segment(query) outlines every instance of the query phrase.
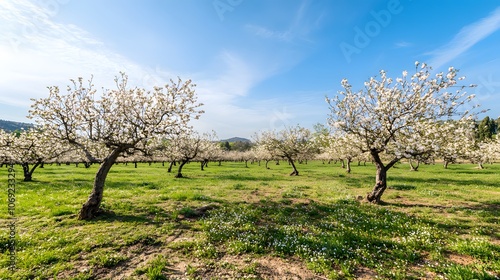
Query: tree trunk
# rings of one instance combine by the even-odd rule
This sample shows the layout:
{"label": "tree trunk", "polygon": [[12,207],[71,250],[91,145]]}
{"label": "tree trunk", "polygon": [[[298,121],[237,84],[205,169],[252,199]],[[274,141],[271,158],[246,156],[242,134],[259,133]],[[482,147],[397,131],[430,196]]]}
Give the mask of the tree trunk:
{"label": "tree trunk", "polygon": [[376,150],[371,150],[370,153],[372,157],[377,169],[376,174],[376,183],[372,191],[373,192],[368,193],[367,198],[368,201],[374,203],[380,203],[383,194],[387,187],[387,171],[399,161],[399,158],[395,158],[390,161],[387,165],[384,165],[381,159],[379,154],[380,152]]}
{"label": "tree trunk", "polygon": [[98,170],[96,174],[92,191],[87,201],[83,205],[79,213],[78,220],[87,220],[91,219],[97,215],[100,211],[100,205],[102,201],[103,195],[103,191],[106,178],[111,168],[120,154],[124,149],[118,148],[113,150],[109,156],[104,159]]}
{"label": "tree trunk", "polygon": [[478,169],[484,169],[483,163],[480,161],[478,163]]}
{"label": "tree trunk", "polygon": [[269,169],[268,165],[269,161],[270,160],[265,160],[266,163],[265,164],[266,169]]}
{"label": "tree trunk", "polygon": [[413,171],[418,171],[419,166],[420,162],[420,161],[417,160],[417,161],[416,165],[414,165],[412,160],[410,158],[409,162],[410,166],[410,170]]}
{"label": "tree trunk", "polygon": [[30,170],[29,165],[28,163],[22,163],[21,165],[23,169],[24,179],[25,182],[31,182],[32,180],[32,175],[37,167],[41,164],[41,161],[37,161]]}
{"label": "tree trunk", "polygon": [[184,160],[179,164],[178,172],[175,177],[176,178],[183,178],[183,176],[181,172],[183,167],[187,162],[188,161]]}
{"label": "tree trunk", "polygon": [[298,176],[299,174],[298,170],[297,170],[293,160],[289,158],[289,162],[293,168],[293,172],[289,175],[292,176]]}
{"label": "tree trunk", "polygon": [[24,180],[25,182],[32,181],[31,173],[30,175],[29,172],[29,165],[26,163],[22,163],[21,165],[23,170],[24,178]]}
{"label": "tree trunk", "polygon": [[446,169],[448,168],[449,161],[445,160],[444,161],[443,165],[445,170]]}
{"label": "tree trunk", "polygon": [[341,166],[344,170],[345,166],[345,163],[343,159],[341,161]]}
{"label": "tree trunk", "polygon": [[203,160],[200,162],[201,170],[202,171],[204,171],[205,162]]}
{"label": "tree trunk", "polygon": [[170,173],[171,173],[173,167],[175,163],[175,161],[171,161],[168,168],[167,172]]}
{"label": "tree trunk", "polygon": [[380,203],[382,195],[387,187],[387,169],[382,165],[378,164],[377,164],[376,183],[372,192],[367,195],[367,199],[369,202],[376,203]]}
{"label": "tree trunk", "polygon": [[346,161],[347,162],[346,165],[346,172],[349,173],[351,172],[351,161],[353,161],[349,158],[347,158]]}

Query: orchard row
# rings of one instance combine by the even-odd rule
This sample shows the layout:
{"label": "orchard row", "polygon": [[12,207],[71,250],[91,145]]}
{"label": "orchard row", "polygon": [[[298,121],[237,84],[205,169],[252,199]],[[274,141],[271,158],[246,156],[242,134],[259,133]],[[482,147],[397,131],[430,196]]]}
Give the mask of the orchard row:
{"label": "orchard row", "polygon": [[299,175],[295,162],[308,159],[341,160],[346,162],[346,168],[349,173],[352,160],[372,161],[377,168],[374,190],[367,196],[368,201],[378,203],[387,186],[387,170],[403,159],[410,159],[416,169],[419,163],[440,160],[447,164],[463,158],[481,165],[499,158],[499,140],[492,134],[488,137],[479,137],[475,118],[479,112],[472,96],[464,90],[474,85],[461,85],[463,78],[457,76],[458,71],[451,66],[446,73],[431,74],[432,69],[423,63],[416,62],[413,75],[404,70],[401,76],[394,79],[387,76],[385,71],[365,82],[363,89],[355,91],[346,79],[342,80],[343,90],[333,97],[325,99],[331,109],[327,126],[318,125],[314,131],[298,126],[286,128],[280,131],[265,131],[255,135],[255,145],[250,151],[242,152],[225,151],[218,142],[215,132],[201,135],[193,131],[189,121],[199,118],[204,112],[199,108],[204,104],[198,103],[193,81],[172,80],[163,87],[155,87],[151,90],[129,87],[127,76],[123,73],[115,79],[116,88],[97,93],[91,79],[86,84],[82,78],[73,81],[62,94],[58,86],[49,87],[49,97],[35,100],[29,113],[37,123],[37,128],[15,134],[0,132],[0,156],[6,161],[22,164],[25,180],[31,180],[34,170],[41,164],[51,162],[69,162],[100,163],[92,192],[80,212],[79,219],[90,219],[99,212],[106,177],[113,164],[120,161],[165,161],[179,164],[176,177],[182,177],[182,166],[191,161],[199,161],[202,169],[208,161],[235,160],[287,160],[293,169],[291,175]]}

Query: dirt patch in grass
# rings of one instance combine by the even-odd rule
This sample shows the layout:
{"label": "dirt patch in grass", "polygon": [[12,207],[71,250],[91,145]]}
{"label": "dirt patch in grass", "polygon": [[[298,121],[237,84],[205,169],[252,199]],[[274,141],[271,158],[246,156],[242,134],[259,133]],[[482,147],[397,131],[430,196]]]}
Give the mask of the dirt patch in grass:
{"label": "dirt patch in grass", "polygon": [[453,253],[448,255],[448,259],[453,262],[460,265],[470,265],[476,263],[476,259],[471,256],[458,254],[453,254]]}
{"label": "dirt patch in grass", "polygon": [[283,259],[278,257],[266,256],[225,256],[213,263],[206,265],[199,266],[195,275],[203,279],[236,279],[240,278],[253,279],[326,279],[325,277],[316,275],[306,267],[304,263],[293,258],[287,259]]}
{"label": "dirt patch in grass", "polygon": [[363,267],[359,267],[355,273],[355,275],[356,279],[361,280],[366,280],[375,279],[377,275],[378,274],[374,271],[368,268]]}

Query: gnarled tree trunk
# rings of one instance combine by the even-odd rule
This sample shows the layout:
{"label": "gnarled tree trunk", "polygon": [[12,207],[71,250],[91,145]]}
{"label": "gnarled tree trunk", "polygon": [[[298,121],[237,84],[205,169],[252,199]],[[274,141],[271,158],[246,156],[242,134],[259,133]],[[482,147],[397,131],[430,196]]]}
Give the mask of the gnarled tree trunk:
{"label": "gnarled tree trunk", "polygon": [[383,194],[387,187],[387,171],[395,164],[399,161],[399,158],[395,158],[386,165],[384,165],[379,155],[380,151],[375,150],[371,150],[370,153],[375,163],[377,169],[376,174],[376,183],[373,189],[367,196],[367,201],[374,203],[380,203]]}
{"label": "gnarled tree trunk", "polygon": [[182,160],[179,165],[178,172],[175,177],[176,178],[183,178],[182,171],[183,166],[189,161],[186,160]]}
{"label": "gnarled tree trunk", "polygon": [[367,195],[367,199],[369,202],[376,203],[380,203],[382,195],[387,187],[387,169],[382,165],[377,164],[376,183],[372,192]]}
{"label": "gnarled tree trunk", "polygon": [[32,175],[37,167],[41,164],[41,161],[37,161],[30,170],[29,165],[28,163],[22,163],[21,165],[23,169],[24,180],[25,182],[29,182],[32,181]]}
{"label": "gnarled tree trunk", "polygon": [[105,181],[110,169],[116,161],[116,160],[123,150],[122,148],[117,148],[112,151],[110,155],[106,157],[100,166],[95,178],[93,188],[91,193],[87,201],[83,205],[79,213],[78,220],[87,220],[91,219],[97,215],[100,211],[100,205],[102,201],[103,196],[103,192]]}

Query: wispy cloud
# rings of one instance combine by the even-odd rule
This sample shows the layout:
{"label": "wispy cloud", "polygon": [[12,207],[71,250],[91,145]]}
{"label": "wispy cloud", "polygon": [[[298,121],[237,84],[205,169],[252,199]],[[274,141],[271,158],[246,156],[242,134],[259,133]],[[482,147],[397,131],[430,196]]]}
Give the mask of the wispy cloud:
{"label": "wispy cloud", "polygon": [[398,42],[394,45],[398,48],[404,48],[413,46],[413,43],[412,43],[405,41],[401,41],[399,42]]}
{"label": "wispy cloud", "polygon": [[292,34],[290,30],[282,31],[275,31],[265,27],[257,25],[249,24],[248,23],[245,27],[248,31],[259,37],[265,38],[268,39],[275,39],[281,41],[291,41],[293,37],[293,32]]}
{"label": "wispy cloud", "polygon": [[461,29],[449,43],[429,53],[432,57],[428,64],[437,69],[456,58],[480,41],[497,31],[500,27],[500,6],[489,15]]}
{"label": "wispy cloud", "polygon": [[248,24],[244,26],[248,31],[256,36],[268,39],[272,39],[280,41],[290,42],[298,39],[310,42],[311,41],[308,37],[309,32],[320,24],[325,14],[322,14],[315,16],[308,15],[308,10],[310,5],[310,1],[304,0],[294,12],[293,16],[288,24],[288,27],[284,30],[275,30],[261,25],[253,24]]}

